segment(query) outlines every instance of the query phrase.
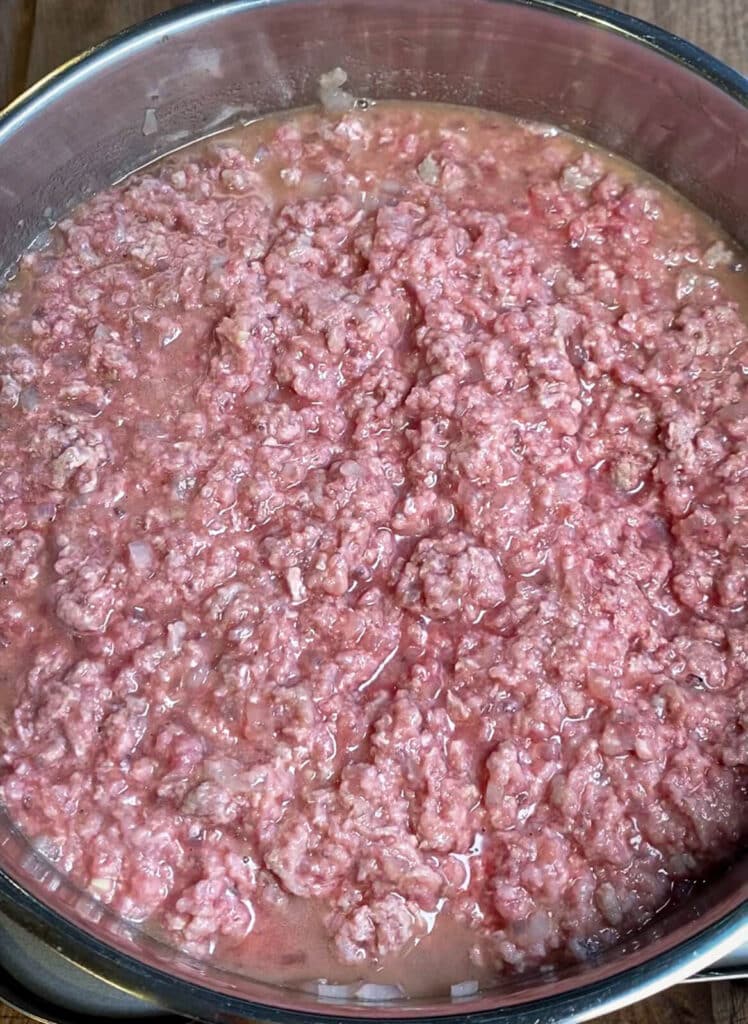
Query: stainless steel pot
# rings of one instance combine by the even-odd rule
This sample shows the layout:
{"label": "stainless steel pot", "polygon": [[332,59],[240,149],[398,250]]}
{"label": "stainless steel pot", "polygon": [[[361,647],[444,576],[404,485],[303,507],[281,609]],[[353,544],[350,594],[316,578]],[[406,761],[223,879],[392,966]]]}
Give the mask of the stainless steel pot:
{"label": "stainless steel pot", "polygon": [[[696,48],[648,25],[581,0],[236,0],[203,3],[157,18],[68,64],[11,105],[0,120],[0,266],[9,266],[21,249],[67,206],[163,152],[239,119],[313,101],[319,73],[343,65],[357,93],[377,97],[413,97],[478,105],[560,124],[628,157],[669,182],[722,222],[741,243],[748,244],[748,81]],[[583,1021],[647,995],[705,967],[748,938],[748,860],[735,863],[635,935],[589,964],[503,981],[493,990],[465,999],[372,1004],[332,1002],[226,971],[167,949],[77,891],[35,852],[0,813],[0,907],[27,929],[91,971],[176,1012],[213,1021],[341,1019],[395,1020],[453,1018],[521,1023]]]}

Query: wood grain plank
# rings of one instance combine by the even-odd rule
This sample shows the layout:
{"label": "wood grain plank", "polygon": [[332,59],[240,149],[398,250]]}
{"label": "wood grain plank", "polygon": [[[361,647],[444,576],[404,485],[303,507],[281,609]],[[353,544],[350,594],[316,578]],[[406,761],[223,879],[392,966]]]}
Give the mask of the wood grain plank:
{"label": "wood grain plank", "polygon": [[748,1024],[748,983],[736,983],[732,984],[714,984],[710,986],[714,1024]]}
{"label": "wood grain plank", "polygon": [[743,73],[748,73],[748,3],[744,0],[618,0],[608,5],[663,27],[704,48]]}
{"label": "wood grain plank", "polygon": [[617,1013],[600,1017],[600,1024],[717,1024],[713,1015],[710,986],[704,985],[689,984],[676,987]]}
{"label": "wood grain plank", "polygon": [[36,5],[35,0],[0,0],[0,106],[4,106],[24,88],[27,80],[30,52],[34,30],[35,9]]}
{"label": "wood grain plank", "polygon": [[85,0],[37,0],[36,28],[30,55],[28,74],[29,84],[70,58],[124,29],[156,14],[179,6],[185,0]]}

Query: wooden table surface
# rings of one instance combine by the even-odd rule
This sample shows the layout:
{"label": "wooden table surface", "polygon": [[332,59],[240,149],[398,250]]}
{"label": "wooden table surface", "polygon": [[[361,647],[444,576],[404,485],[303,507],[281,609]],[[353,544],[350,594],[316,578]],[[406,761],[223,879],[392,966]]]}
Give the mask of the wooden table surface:
{"label": "wooden table surface", "polygon": [[[65,59],[124,27],[161,11],[178,6],[180,0],[0,0],[0,103],[4,103]],[[665,27],[704,47],[748,75],[748,0],[618,0],[612,6]],[[748,1024],[748,984],[719,983],[683,985],[620,1013],[603,1018],[600,1024]],[[0,1006],[0,1024],[28,1022],[28,1018]]]}

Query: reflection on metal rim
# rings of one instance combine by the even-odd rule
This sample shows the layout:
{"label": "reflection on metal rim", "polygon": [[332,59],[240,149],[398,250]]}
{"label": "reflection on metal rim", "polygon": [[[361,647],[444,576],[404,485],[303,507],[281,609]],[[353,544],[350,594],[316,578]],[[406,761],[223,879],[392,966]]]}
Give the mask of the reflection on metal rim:
{"label": "reflection on metal rim", "polygon": [[[81,1024],[82,1018],[78,1010],[68,1010],[56,1004],[52,1004],[25,989],[7,972],[0,967],[0,1001],[11,1008],[41,1024]],[[142,1024],[179,1024],[184,1018],[172,1014],[166,1015],[154,1012],[155,1014],[142,1018]],[[120,1016],[106,1017],[96,1014],[96,1024],[121,1024],[127,1019]]]}
{"label": "reflection on metal rim", "polygon": [[[198,0],[160,14],[121,32],[66,62],[31,86],[0,111],[0,141],[36,103],[46,102],[52,93],[72,86],[79,76],[94,73],[97,67],[108,59],[144,42],[150,37],[239,10],[251,10],[269,3],[282,4],[290,0]],[[590,0],[484,0],[496,4],[513,4],[580,18],[604,30],[624,35],[693,71],[748,107],[748,78],[701,48],[657,26]]]}
{"label": "reflection on metal rim", "polygon": [[748,907],[745,903],[695,936],[643,964],[622,971],[592,985],[582,986],[556,996],[512,1007],[500,1007],[474,1012],[453,1006],[444,1012],[419,1013],[410,1011],[402,1004],[393,1010],[364,1011],[353,1015],[343,1009],[335,1014],[321,1010],[293,1011],[226,995],[186,981],[177,982],[168,974],[112,949],[24,892],[4,871],[0,870],[0,907],[12,919],[51,938],[57,948],[78,965],[127,992],[150,997],[159,1005],[189,1017],[201,1015],[230,1024],[249,1018],[295,1024],[316,1020],[320,1024],[338,1024],[350,1016],[360,1024],[372,1024],[385,1020],[390,1024],[417,1020],[423,1024],[439,1024],[446,1020],[469,1016],[471,1024],[553,1024],[580,1024],[649,996],[698,972],[748,939]]}

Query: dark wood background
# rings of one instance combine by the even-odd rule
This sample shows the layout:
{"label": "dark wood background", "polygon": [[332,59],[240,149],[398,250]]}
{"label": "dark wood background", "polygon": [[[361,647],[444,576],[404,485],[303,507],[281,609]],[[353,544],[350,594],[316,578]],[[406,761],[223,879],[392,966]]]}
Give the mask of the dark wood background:
{"label": "dark wood background", "polygon": [[[178,6],[180,0],[0,0],[0,106],[63,61],[124,27],[164,10]],[[665,27],[709,50],[744,73],[748,75],[748,0],[617,0],[612,6]],[[748,1024],[748,985],[724,982],[716,984],[693,984],[681,986],[620,1013],[609,1016],[600,1024]],[[0,1024],[29,1024],[28,1019],[0,1006]]]}

